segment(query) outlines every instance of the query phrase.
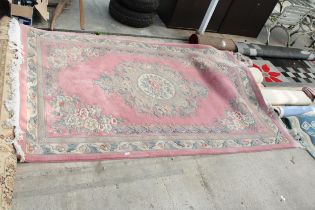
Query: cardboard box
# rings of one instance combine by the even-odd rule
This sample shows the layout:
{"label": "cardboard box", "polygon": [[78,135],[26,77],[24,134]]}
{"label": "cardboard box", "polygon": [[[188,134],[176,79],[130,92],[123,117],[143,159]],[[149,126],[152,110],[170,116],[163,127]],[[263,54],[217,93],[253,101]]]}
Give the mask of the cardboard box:
{"label": "cardboard box", "polygon": [[32,25],[33,11],[33,7],[17,5],[18,4],[11,4],[11,16],[15,17],[21,24],[28,25]]}
{"label": "cardboard box", "polygon": [[[13,16],[17,18],[20,23],[27,25],[32,25],[32,21],[34,9],[34,7],[18,5],[19,4],[11,4],[11,16]],[[47,21],[49,18],[49,13],[47,9],[48,4],[48,0],[37,0],[38,5],[35,5],[35,8],[43,19]]]}

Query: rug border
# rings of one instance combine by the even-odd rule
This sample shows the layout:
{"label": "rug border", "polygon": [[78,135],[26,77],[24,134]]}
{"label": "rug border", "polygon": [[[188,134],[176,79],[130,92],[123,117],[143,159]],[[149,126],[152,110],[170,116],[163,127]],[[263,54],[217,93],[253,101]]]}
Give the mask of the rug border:
{"label": "rug border", "polygon": [[253,147],[243,148],[245,147],[237,148],[231,148],[233,147],[222,149],[214,149],[192,150],[175,150],[161,151],[139,152],[113,153],[109,154],[89,154],[77,155],[79,154],[73,155],[26,155],[26,162],[52,162],[85,161],[95,161],[108,160],[131,159],[147,158],[170,157],[183,156],[210,155],[231,154],[240,153],[261,152],[274,150],[281,149],[286,149],[295,148],[290,144],[278,144],[276,145],[269,145]]}
{"label": "rug border", "polygon": [[290,142],[289,144],[285,144],[287,145],[291,145],[291,147],[300,147],[300,146],[289,133],[287,129],[285,128],[283,123],[281,122],[280,118],[276,117],[275,114],[271,114],[269,110],[268,106],[263,96],[261,91],[252,74],[251,73],[249,68],[245,67],[245,69],[251,85],[258,101],[261,107],[265,112],[272,120],[276,125],[281,132],[281,134],[285,136]]}

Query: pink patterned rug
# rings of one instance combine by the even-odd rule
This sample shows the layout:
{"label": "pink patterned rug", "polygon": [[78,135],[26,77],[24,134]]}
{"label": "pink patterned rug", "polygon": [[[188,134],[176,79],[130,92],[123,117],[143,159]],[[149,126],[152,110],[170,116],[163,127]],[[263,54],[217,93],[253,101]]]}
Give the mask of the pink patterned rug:
{"label": "pink patterned rug", "polygon": [[68,33],[47,32],[21,26],[24,55],[20,78],[21,105],[20,124],[23,134],[22,146],[28,162],[72,161],[185,155],[212,154],[266,150],[293,147],[294,143],[272,114],[267,114],[267,108],[258,89],[246,70],[232,55],[207,46],[179,44],[160,44],[127,40],[121,37],[99,36]]}

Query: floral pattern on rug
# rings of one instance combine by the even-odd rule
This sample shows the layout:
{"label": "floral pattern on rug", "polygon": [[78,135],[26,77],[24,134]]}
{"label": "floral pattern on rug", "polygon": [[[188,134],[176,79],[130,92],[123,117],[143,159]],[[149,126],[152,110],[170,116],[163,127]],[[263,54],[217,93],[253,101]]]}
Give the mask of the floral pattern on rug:
{"label": "floral pattern on rug", "polygon": [[249,115],[243,114],[239,112],[227,112],[226,114],[226,118],[219,121],[222,127],[226,127],[229,131],[233,130],[240,131],[238,130],[243,130],[255,124],[255,120]]}
{"label": "floral pattern on rug", "polygon": [[205,97],[208,93],[209,90],[195,82],[191,83],[189,82],[179,73],[166,66],[157,64],[148,64],[133,62],[127,62],[119,65],[115,68],[113,77],[104,73],[99,79],[95,81],[95,84],[99,86],[105,91],[111,93],[117,93],[121,94],[127,104],[135,108],[140,112],[151,114],[158,116],[174,116],[178,115],[183,116],[188,116],[195,111],[198,105],[198,98]]}
{"label": "floral pattern on rug", "polygon": [[48,52],[46,53],[49,55],[47,61],[49,65],[54,67],[58,69],[67,67],[71,64],[73,64],[87,60],[88,58],[100,56],[100,55],[104,54],[110,50],[107,49],[103,49],[95,47],[93,48],[72,47],[71,47],[67,46],[69,47],[55,48],[49,48]]}
{"label": "floral pattern on rug", "polygon": [[52,114],[58,118],[58,121],[54,123],[54,127],[53,128],[56,133],[60,133],[64,132],[71,133],[82,133],[86,134],[99,133],[111,133],[112,130],[118,123],[123,122],[123,119],[116,118],[110,115],[108,116],[103,115],[101,109],[95,106],[87,105],[80,103],[79,99],[67,96],[62,95],[58,95],[54,100],[50,101],[53,108]]}

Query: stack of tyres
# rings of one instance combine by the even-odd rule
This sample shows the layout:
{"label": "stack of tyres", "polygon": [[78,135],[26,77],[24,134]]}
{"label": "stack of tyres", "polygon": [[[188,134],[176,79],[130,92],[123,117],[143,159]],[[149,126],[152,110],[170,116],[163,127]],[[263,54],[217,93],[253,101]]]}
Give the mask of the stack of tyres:
{"label": "stack of tyres", "polygon": [[109,12],[112,17],[116,20],[126,25],[141,28],[150,26],[153,22],[155,15],[157,9],[159,5],[159,0],[110,0],[109,7]]}

